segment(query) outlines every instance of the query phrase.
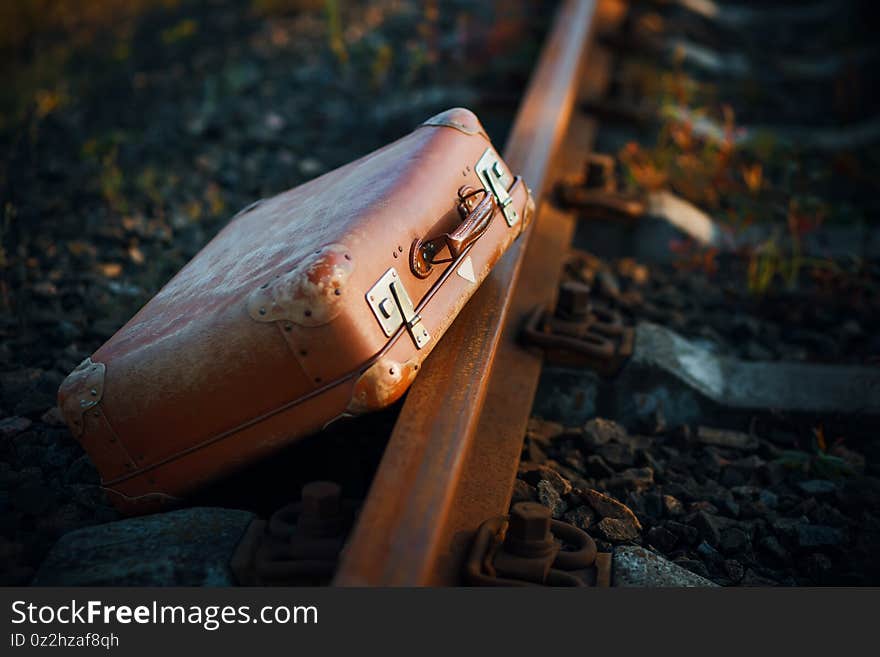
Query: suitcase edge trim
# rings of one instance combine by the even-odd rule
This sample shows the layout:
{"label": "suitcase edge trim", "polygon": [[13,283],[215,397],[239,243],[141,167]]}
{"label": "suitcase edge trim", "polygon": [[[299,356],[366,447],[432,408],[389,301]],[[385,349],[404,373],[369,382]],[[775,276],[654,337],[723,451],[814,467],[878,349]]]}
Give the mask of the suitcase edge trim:
{"label": "suitcase edge trim", "polygon": [[83,416],[88,410],[98,405],[103,398],[106,364],[92,361],[91,357],[87,357],[65,378],[58,391],[58,405],[65,420],[75,437],[81,437],[84,427]]}

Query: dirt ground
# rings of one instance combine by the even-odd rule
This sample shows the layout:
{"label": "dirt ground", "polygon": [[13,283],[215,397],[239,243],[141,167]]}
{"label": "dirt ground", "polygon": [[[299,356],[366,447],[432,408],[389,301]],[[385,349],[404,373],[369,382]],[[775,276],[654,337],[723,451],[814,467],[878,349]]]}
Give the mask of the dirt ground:
{"label": "dirt ground", "polygon": [[[338,3],[268,0],[209,2],[108,2],[75,12],[65,3],[17,3],[0,31],[5,89],[0,96],[0,210],[0,584],[26,584],[53,541],[66,531],[116,518],[100,491],[96,472],[55,411],[55,393],[64,376],[117,330],[241,208],[340,166],[402,135],[433,114],[458,105],[475,109],[496,143],[502,145],[550,16],[531,3],[405,2]],[[273,509],[297,495],[296,470],[305,478],[322,469],[347,472],[362,490],[382,448],[371,440],[365,453],[327,437],[318,445],[304,446],[296,463],[311,462],[311,473],[284,460],[270,473],[236,480],[205,495],[201,501]]]}

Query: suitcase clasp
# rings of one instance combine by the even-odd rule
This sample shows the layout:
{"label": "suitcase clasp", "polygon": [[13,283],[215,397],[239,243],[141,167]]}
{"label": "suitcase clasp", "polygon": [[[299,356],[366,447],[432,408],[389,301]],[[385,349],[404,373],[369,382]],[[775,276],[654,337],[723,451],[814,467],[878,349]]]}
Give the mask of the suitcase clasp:
{"label": "suitcase clasp", "polygon": [[500,158],[490,146],[482,155],[475,166],[475,171],[488,192],[493,194],[504,215],[509,228],[514,226],[520,218],[513,204],[513,200],[508,191],[513,183],[512,176],[505,168]]}
{"label": "suitcase clasp", "polygon": [[430,335],[422,323],[421,318],[415,311],[414,305],[395,268],[391,267],[366,294],[367,302],[387,337],[391,337],[403,323],[418,350],[430,341]]}

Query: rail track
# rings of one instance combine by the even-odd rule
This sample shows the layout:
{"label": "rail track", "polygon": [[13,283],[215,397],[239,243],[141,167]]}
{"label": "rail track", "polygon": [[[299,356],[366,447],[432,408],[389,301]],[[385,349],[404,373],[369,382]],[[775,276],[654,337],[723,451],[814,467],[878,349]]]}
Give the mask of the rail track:
{"label": "rail track", "polygon": [[[543,376],[558,363],[552,350],[562,342],[525,346],[524,327],[540,339],[543,310],[567,306],[573,316],[595,298],[578,281],[586,269],[614,310],[593,324],[588,333],[597,353],[616,341],[598,365],[617,371],[647,333],[614,324],[633,313],[660,323],[666,316],[603,280],[591,255],[571,255],[573,246],[590,249],[608,236],[605,227],[579,220],[613,216],[610,242],[630,240],[616,255],[633,256],[671,233],[638,232],[631,227],[647,215],[663,216],[710,253],[741,248],[706,215],[672,194],[650,191],[636,196],[616,191],[612,159],[594,155],[603,128],[623,125],[631,130],[662,129],[670,111],[654,104],[657,89],[648,80],[623,80],[618,54],[652,59],[691,69],[692,78],[726,85],[721,96],[742,93],[768,101],[755,113],[755,125],[738,131],[700,115],[683,117],[688,108],[674,108],[678,120],[688,126],[687,138],[753,145],[770,125],[782,142],[800,140],[805,152],[822,154],[842,146],[877,141],[872,116],[853,116],[850,129],[799,123],[806,114],[775,87],[795,65],[806,89],[829,74],[803,63],[821,61],[823,52],[801,51],[798,39],[782,39],[784,56],[755,80],[743,79],[741,68],[757,56],[754,43],[737,43],[736,32],[763,20],[758,10],[712,3],[606,0],[561,0],[504,149],[504,158],[527,182],[539,204],[535,222],[502,259],[429,356],[399,409],[331,427],[334,449],[346,450],[346,467],[310,465],[310,447],[296,446],[290,452],[300,468],[292,478],[283,459],[276,470],[255,470],[259,487],[247,478],[225,483],[194,501],[212,506],[242,506],[238,490],[254,487],[250,506],[268,510],[289,497],[289,479],[329,478],[344,482],[349,461],[379,459],[369,487],[359,473],[355,487],[369,489],[363,501],[339,503],[340,488],[325,482],[305,487],[302,500],[251,526],[235,557],[239,583],[330,583],[336,586],[427,586],[498,581],[473,564],[474,545],[494,551],[508,530],[502,518],[508,516],[525,457],[535,452],[545,477],[559,477],[542,464],[544,449],[563,462],[564,454],[534,434],[564,435],[562,427],[530,426]],[[532,536],[537,560],[509,568],[538,568],[538,581],[571,586],[572,577],[549,566],[557,558],[591,584],[610,585],[610,553],[558,518],[560,514],[528,504],[510,518],[509,532]],[[712,449],[738,449],[770,459],[780,457],[774,446],[744,447],[754,436],[754,417],[748,432],[728,433],[702,428],[680,440],[689,448],[700,447],[725,468],[733,462],[730,451],[717,455]],[[852,386],[868,389],[880,385],[876,370],[814,370],[806,366],[796,372],[803,388],[814,378],[830,399],[861,396]],[[796,30],[819,26],[829,16],[825,2],[798,9],[781,2],[768,15]],[[663,370],[669,380],[688,375],[694,388],[704,384],[680,362],[657,361],[627,374],[619,396],[638,389],[641,372]],[[611,508],[603,517],[639,523],[627,506],[592,490],[594,508]],[[876,403],[854,403],[838,426],[858,425],[866,416],[872,428],[880,412]],[[755,408],[754,394],[723,392],[705,406]],[[592,384],[591,374],[574,374],[563,372],[573,389],[541,409],[568,402]],[[815,409],[794,396],[780,401],[815,433]],[[609,485],[644,486],[637,468],[614,473],[600,457]],[[707,519],[708,532],[719,535],[705,550],[720,551],[721,536],[742,529],[733,520],[716,529]],[[303,519],[314,534],[291,551],[287,542]],[[651,545],[680,541],[663,526],[645,533]],[[543,551],[544,530],[552,525],[567,547]],[[739,373],[759,389],[766,374],[746,364]],[[872,58],[870,47],[853,59],[835,58],[832,68]],[[562,487],[578,482],[577,468],[566,461]],[[713,518],[714,505],[698,502],[689,512]],[[376,438],[393,423],[380,459]],[[771,124],[776,116],[799,125],[791,131]],[[646,437],[623,437],[644,453]],[[706,42],[725,45],[723,56],[708,49]],[[621,146],[610,128],[604,146]],[[663,467],[647,454],[645,462],[658,471]],[[736,238],[754,243],[758,238],[744,232]],[[819,508],[831,493],[815,493]],[[657,8],[668,18],[658,28]],[[360,436],[357,447],[348,450],[350,439]],[[833,416],[836,407],[830,402],[825,415]],[[311,443],[329,440],[327,432]],[[817,511],[805,505],[802,516]],[[626,83],[636,88],[621,94]]]}
{"label": "rail track", "polygon": [[[458,583],[468,539],[485,519],[506,513],[532,399],[541,369],[541,357],[517,347],[516,334],[522,311],[553,296],[563,256],[573,230],[573,220],[544,203],[555,174],[571,163],[572,149],[589,149],[590,126],[572,118],[583,86],[585,58],[597,18],[597,3],[590,0],[563,2],[539,60],[504,151],[504,158],[538,194],[539,209],[535,223],[497,266],[430,357],[406,399],[333,583],[340,585],[414,585]],[[598,79],[602,70],[593,64],[587,77]]]}

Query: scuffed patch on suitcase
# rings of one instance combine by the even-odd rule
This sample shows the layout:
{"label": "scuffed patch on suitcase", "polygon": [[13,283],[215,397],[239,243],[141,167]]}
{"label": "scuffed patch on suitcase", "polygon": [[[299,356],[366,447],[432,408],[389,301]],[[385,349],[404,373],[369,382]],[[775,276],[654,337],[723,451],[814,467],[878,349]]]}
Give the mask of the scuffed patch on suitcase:
{"label": "scuffed patch on suitcase", "polygon": [[105,372],[106,368],[104,364],[93,362],[90,358],[86,358],[68,376],[62,383],[58,392],[58,403],[63,416],[75,437],[79,437],[83,430],[83,414],[89,409],[97,405],[103,397]]}
{"label": "scuffed patch on suitcase", "polygon": [[382,357],[364,372],[355,384],[352,397],[346,409],[347,413],[356,415],[380,409],[388,406],[401,397],[408,388],[414,379],[419,366],[420,358],[414,358],[402,364],[388,357]]}
{"label": "scuffed patch on suitcase", "polygon": [[486,132],[476,115],[470,110],[466,108],[456,107],[437,114],[423,122],[420,126],[436,126],[453,128],[467,135],[479,135],[488,141],[490,141]]}
{"label": "scuffed patch on suitcase", "polygon": [[248,296],[247,307],[249,315],[255,320],[261,322],[272,322],[284,320],[306,327],[321,326],[333,320],[341,311],[346,285],[354,268],[349,249],[341,244],[331,244],[316,251],[297,266],[267,282]]}
{"label": "scuffed patch on suitcase", "polygon": [[523,214],[522,230],[530,224],[535,214],[536,205],[532,191],[529,187],[526,187],[527,196]]}

